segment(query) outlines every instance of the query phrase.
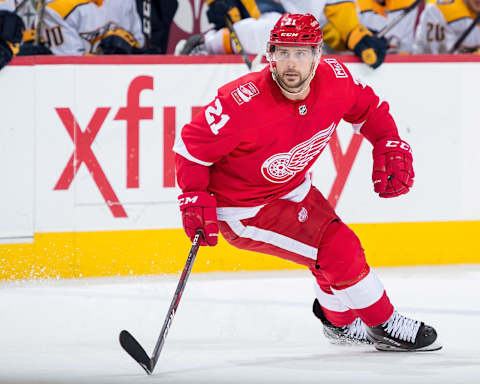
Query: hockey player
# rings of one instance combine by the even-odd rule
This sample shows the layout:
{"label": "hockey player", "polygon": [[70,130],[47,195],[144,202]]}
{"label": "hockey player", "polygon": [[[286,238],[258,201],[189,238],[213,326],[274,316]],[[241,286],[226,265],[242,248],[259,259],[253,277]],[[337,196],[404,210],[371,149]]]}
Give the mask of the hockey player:
{"label": "hockey player", "polygon": [[286,10],[278,3],[271,0],[205,0],[208,5],[207,16],[208,20],[215,28],[205,33],[192,36],[186,40],[181,40],[177,45],[175,49],[176,54],[224,54],[239,53],[232,41],[229,29],[226,26],[226,18],[229,17],[232,22],[246,53],[253,54],[263,53],[271,29],[276,22]]}
{"label": "hockey player", "polygon": [[[361,23],[369,29],[373,31],[379,31],[390,24],[407,8],[413,4],[416,0],[391,0],[387,1],[381,0],[356,0],[359,8]],[[415,28],[419,18],[424,8],[423,3],[420,3],[416,8],[405,15],[397,25],[385,34],[389,46],[388,53],[412,53],[415,36]]]}
{"label": "hockey player", "polygon": [[[36,36],[38,23],[43,23],[40,19],[42,18],[41,13],[42,5],[39,0],[21,0],[23,1],[16,0],[16,12],[23,20],[26,28],[23,34],[23,39],[17,56],[38,55],[50,55],[52,53],[45,43],[45,39],[41,38],[37,41]],[[49,2],[53,0],[45,0],[43,7]]]}
{"label": "hockey player", "polygon": [[360,242],[356,236],[341,220],[317,188],[312,186],[307,172],[327,144],[341,119],[351,122],[373,145],[373,185],[380,197],[391,198],[407,193],[413,184],[412,154],[409,145],[400,138],[386,102],[379,99],[370,87],[353,78],[345,66],[333,59],[321,59],[322,33],[314,16],[286,13],[274,26],[269,39],[267,55],[270,65],[261,71],[248,74],[220,88],[217,97],[195,116],[192,122],[184,126],[175,143],[177,181],[183,192],[178,198],[185,232],[192,239],[198,229],[203,231],[203,245],[216,246],[219,229],[230,244],[239,248],[270,254],[307,266],[313,274],[317,285],[314,312],[323,323],[326,336],[335,342],[374,343],[378,350],[419,351],[439,349],[436,331],[422,322],[407,318],[395,311],[381,282],[367,263]]}
{"label": "hockey player", "polygon": [[[449,53],[465,30],[467,30],[474,20],[480,13],[480,0],[451,0],[449,1],[439,0],[428,2],[422,15],[416,31],[414,53]],[[458,49],[459,53],[468,53],[475,52],[480,53],[480,22],[471,31],[466,37]]]}
{"label": "hockey player", "polygon": [[[386,39],[375,36],[369,28],[362,24],[358,16],[355,0],[325,0],[325,6],[323,10],[324,17],[326,18],[326,24],[322,23],[325,34],[324,40],[335,50],[350,50],[366,64],[375,69],[379,67],[385,59],[388,47]],[[297,3],[293,0],[282,0],[291,3]],[[309,12],[307,9],[301,13]]]}
{"label": "hockey player", "polygon": [[52,0],[45,9],[43,37],[54,54],[61,55],[74,55],[120,53],[128,54],[133,53],[144,46],[144,36],[142,32],[140,19],[137,12],[135,0],[124,0],[120,1],[110,0]]}
{"label": "hockey player", "polygon": [[4,2],[0,2],[0,69],[7,65],[18,52],[20,43],[21,43],[25,26],[21,18],[15,12],[16,5],[13,0],[9,0]]}
{"label": "hockey player", "polygon": [[[360,24],[354,0],[324,0],[320,1],[304,0],[280,0],[276,3],[270,0],[257,0],[259,14],[245,7],[249,12],[233,12],[240,18],[235,24],[235,30],[247,53],[256,54],[263,52],[265,45],[268,40],[270,30],[285,10],[291,13],[311,13],[315,15],[324,31],[324,39],[329,46],[336,50],[351,50],[364,62],[373,68],[377,68],[384,60],[388,46],[385,39],[376,37],[369,29]],[[226,15],[222,10],[235,9],[235,0],[206,0],[210,5],[208,13],[209,21],[215,24],[218,30],[211,30],[204,35],[197,35],[190,38],[190,40],[180,42],[176,50],[177,54],[214,54],[235,52],[235,48],[230,41],[229,32],[226,28],[219,28],[219,20],[225,19]],[[216,2],[230,5],[222,8],[218,7],[213,8]],[[245,18],[245,14],[250,14],[251,17]]]}
{"label": "hockey player", "polygon": [[178,0],[136,0],[137,4],[137,10],[139,15],[142,20],[142,28],[145,36],[147,49],[145,53],[156,54],[165,54],[167,50],[171,24],[178,7]]}
{"label": "hockey player", "polygon": [[105,12],[107,24],[106,31],[100,38],[99,46],[94,52],[98,54],[128,54],[143,53],[143,49],[145,44],[145,36],[142,29],[142,23],[139,15],[137,11],[137,5],[135,0],[123,0],[119,3],[118,0],[103,0],[103,6],[101,7]]}

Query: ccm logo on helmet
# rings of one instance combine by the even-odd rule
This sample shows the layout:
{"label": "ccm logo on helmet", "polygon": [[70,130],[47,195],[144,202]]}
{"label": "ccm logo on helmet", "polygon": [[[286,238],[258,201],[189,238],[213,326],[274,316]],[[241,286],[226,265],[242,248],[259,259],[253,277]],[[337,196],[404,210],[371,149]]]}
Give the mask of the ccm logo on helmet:
{"label": "ccm logo on helmet", "polygon": [[279,35],[283,36],[288,37],[296,37],[300,34],[296,33],[282,33]]}
{"label": "ccm logo on helmet", "polygon": [[181,198],[178,200],[179,206],[185,205],[188,204],[195,204],[198,199],[198,194],[197,196]]}

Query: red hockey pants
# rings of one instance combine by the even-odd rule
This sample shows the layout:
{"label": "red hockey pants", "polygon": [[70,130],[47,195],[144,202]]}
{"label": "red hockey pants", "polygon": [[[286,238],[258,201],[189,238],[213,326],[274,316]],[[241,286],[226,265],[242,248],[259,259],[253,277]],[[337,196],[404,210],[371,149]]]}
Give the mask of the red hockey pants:
{"label": "red hockey pants", "polygon": [[357,236],[340,220],[331,206],[316,188],[312,187],[304,200],[298,203],[287,200],[280,199],[268,204],[259,211],[255,217],[241,220],[219,221],[221,233],[228,242],[238,248],[277,256],[308,267],[316,279],[316,291],[317,297],[328,319],[338,327],[351,323],[358,315],[368,326],[375,326],[387,320],[393,312],[393,308],[380,281],[367,264],[363,250]]}

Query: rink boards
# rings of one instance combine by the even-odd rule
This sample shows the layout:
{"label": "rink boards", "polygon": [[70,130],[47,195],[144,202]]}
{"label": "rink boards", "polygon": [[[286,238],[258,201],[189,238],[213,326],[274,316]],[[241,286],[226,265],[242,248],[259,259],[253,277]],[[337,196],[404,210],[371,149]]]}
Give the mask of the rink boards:
{"label": "rink boards", "polygon": [[[200,108],[214,97],[219,86],[247,72],[246,66],[236,57],[192,58],[164,57],[80,57],[21,58],[0,72],[2,127],[0,131],[0,160],[3,181],[0,191],[0,279],[102,276],[177,272],[183,268],[189,247],[182,230],[176,200],[179,190],[175,185],[172,145],[176,133]],[[371,145],[353,132],[352,127],[343,122],[312,171],[313,181],[336,208],[337,212],[359,235],[371,264],[379,266],[480,262],[480,247],[476,238],[480,232],[480,181],[478,177],[480,126],[478,118],[478,90],[480,86],[480,57],[419,56],[410,58],[392,57],[379,69],[374,71],[350,58],[346,64],[354,74],[373,87],[380,96],[389,102],[403,138],[412,145],[416,178],[414,189],[407,195],[396,199],[379,199],[373,192],[371,181]],[[221,239],[218,247],[200,250],[194,271],[268,270],[298,268],[293,264],[269,256],[238,251]]]}

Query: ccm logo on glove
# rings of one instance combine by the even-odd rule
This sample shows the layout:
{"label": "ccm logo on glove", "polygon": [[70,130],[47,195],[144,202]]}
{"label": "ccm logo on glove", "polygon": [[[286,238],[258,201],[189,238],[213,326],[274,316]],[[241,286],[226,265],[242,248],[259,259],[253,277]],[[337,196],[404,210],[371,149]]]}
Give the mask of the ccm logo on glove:
{"label": "ccm logo on glove", "polygon": [[201,191],[197,192],[189,192],[182,194],[178,197],[179,206],[182,214],[182,221],[184,229],[188,237],[193,241],[197,230],[202,230],[203,234],[202,238],[201,245],[215,246],[218,241],[218,222],[216,212],[216,201],[214,197],[206,192]]}
{"label": "ccm logo on glove", "polygon": [[393,140],[388,140],[385,145],[386,147],[391,148],[399,148],[410,152],[411,154],[411,150],[410,145],[403,141]]}
{"label": "ccm logo on glove", "polygon": [[380,140],[375,143],[373,151],[373,168],[372,179],[375,191],[381,198],[389,198],[408,193],[413,184],[415,175],[412,164],[413,162],[412,153],[410,145],[404,141],[399,139],[386,138]]}
{"label": "ccm logo on glove", "polygon": [[186,204],[195,204],[198,199],[198,195],[191,197],[180,198],[180,197],[178,198],[179,206],[181,207]]}

